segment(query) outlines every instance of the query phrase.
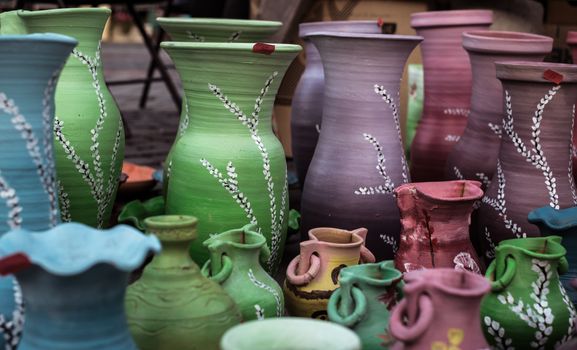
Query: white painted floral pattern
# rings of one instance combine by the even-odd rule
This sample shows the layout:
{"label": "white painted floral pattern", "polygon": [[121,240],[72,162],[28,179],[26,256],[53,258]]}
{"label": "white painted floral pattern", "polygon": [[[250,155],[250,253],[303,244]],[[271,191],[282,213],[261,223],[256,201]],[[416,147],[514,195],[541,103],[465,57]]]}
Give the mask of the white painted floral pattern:
{"label": "white painted floral pattern", "polygon": [[4,315],[0,314],[0,335],[3,335],[5,346],[3,350],[16,350],[22,336],[22,332],[24,327],[24,306],[21,289],[15,278],[13,283],[15,310],[13,311],[11,320],[6,319]]}
{"label": "white painted floral pattern", "polygon": [[[271,294],[274,297],[276,306],[276,316],[279,317],[283,316],[283,307],[280,295],[279,294],[276,290],[263,282],[258,280],[251,269],[249,269],[248,274],[248,276],[251,282],[257,287],[265,290]],[[264,311],[262,317],[264,318]]]}

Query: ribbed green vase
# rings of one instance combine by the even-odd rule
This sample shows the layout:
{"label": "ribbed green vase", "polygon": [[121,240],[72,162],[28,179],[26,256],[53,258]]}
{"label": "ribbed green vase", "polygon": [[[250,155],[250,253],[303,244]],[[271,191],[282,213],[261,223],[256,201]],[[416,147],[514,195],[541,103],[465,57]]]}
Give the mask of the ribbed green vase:
{"label": "ribbed green vase", "polygon": [[182,82],[190,115],[189,124],[182,136],[176,139],[166,171],[166,214],[193,215],[199,219],[198,234],[200,238],[191,245],[191,256],[200,266],[209,258],[208,250],[201,243],[212,234],[241,227],[248,223],[257,224],[258,231],[266,237],[271,253],[266,267],[269,272],[275,271],[282,255],[287,228],[288,202],[285,155],[281,144],[272,131],[271,118],[273,103],[280,83],[289,65],[302,48],[297,45],[282,44],[261,46],[245,43],[198,43],[164,42],[162,46],[174,61]]}

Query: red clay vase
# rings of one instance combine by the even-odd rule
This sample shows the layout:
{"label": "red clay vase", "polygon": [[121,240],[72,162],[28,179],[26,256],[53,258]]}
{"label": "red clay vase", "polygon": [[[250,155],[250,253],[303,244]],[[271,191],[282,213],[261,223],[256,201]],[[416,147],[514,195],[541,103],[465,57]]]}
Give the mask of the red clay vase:
{"label": "red clay vase", "polygon": [[495,170],[501,139],[501,125],[503,109],[501,82],[496,78],[495,67],[495,61],[521,60],[526,61],[542,61],[545,55],[551,51],[554,39],[544,36],[525,33],[494,31],[475,31],[463,33],[463,45],[469,56],[473,76],[472,85],[471,107],[466,129],[448,157],[446,168],[446,178],[451,179],[465,179],[481,181],[485,190],[488,186]]}
{"label": "red clay vase", "polygon": [[402,146],[398,111],[400,82],[405,62],[412,51],[423,38],[415,36],[325,32],[309,34],[309,38],[319,50],[323,62],[325,77],[325,87],[323,104],[322,131],[308,172],[302,194],[301,213],[301,239],[305,241],[308,230],[317,227],[337,227],[345,229],[368,228],[367,246],[379,260],[392,259],[400,230],[399,216],[393,193],[394,187],[410,181]]}
{"label": "red clay vase", "polygon": [[460,10],[456,11],[441,11],[414,13],[411,17],[411,25],[424,39],[421,47],[422,51],[424,74],[424,108],[422,118],[419,122],[411,148],[411,179],[416,182],[427,181],[439,181],[445,179],[445,163],[450,152],[464,131],[469,113],[472,75],[468,57],[462,46],[462,33],[467,31],[486,30],[492,24],[492,12],[487,10]]}
{"label": "red clay vase", "polygon": [[402,185],[395,189],[396,196],[401,218],[402,227],[399,248],[395,256],[395,267],[403,272],[428,268],[442,267],[467,270],[480,274],[482,269],[474,248],[469,238],[469,225],[474,203],[483,196],[480,182],[465,180],[455,181],[411,183]]}
{"label": "red clay vase", "polygon": [[[577,64],[577,31],[569,31],[567,34],[567,43],[571,50],[571,55],[573,62],[573,64]],[[574,177],[576,176],[577,164],[577,126],[574,125],[573,132],[573,146],[572,150],[573,164]]]}
{"label": "red clay vase", "polygon": [[484,337],[481,326],[480,313],[481,299],[490,291],[490,283],[485,277],[467,271],[444,268],[438,268],[410,272],[405,274],[404,298],[392,312],[390,323],[391,334],[399,341],[393,349],[400,350],[449,349],[470,350],[489,349],[488,345]]}
{"label": "red clay vase", "polygon": [[496,62],[496,76],[501,80],[504,93],[504,114],[501,126],[502,136],[496,171],[492,181],[485,194],[478,212],[478,221],[477,232],[484,256],[489,259],[494,258],[494,248],[501,241],[505,239],[539,236],[538,229],[526,220],[530,210],[548,205],[555,209],[567,208],[577,205],[577,199],[572,169],[572,134],[577,94],[577,65],[531,62]]}
{"label": "red clay vase", "polygon": [[291,120],[291,133],[293,157],[300,183],[303,184],[319,137],[322,113],[324,86],[324,74],[321,59],[318,51],[314,45],[308,38],[310,33],[321,31],[360,33],[381,33],[381,28],[376,20],[371,21],[339,21],[303,23],[299,25],[299,37],[303,39],[306,56],[306,67],[300,79],[293,96]]}

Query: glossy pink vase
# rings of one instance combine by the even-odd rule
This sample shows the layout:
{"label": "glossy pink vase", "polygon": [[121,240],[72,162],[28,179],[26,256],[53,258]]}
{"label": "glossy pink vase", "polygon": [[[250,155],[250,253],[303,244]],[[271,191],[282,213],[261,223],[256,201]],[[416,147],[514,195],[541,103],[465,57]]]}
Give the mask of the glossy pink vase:
{"label": "glossy pink vase", "polygon": [[424,74],[424,108],[422,118],[419,122],[411,148],[411,177],[414,182],[445,180],[445,165],[448,155],[464,131],[469,113],[472,77],[469,59],[462,45],[462,32],[488,29],[492,21],[492,12],[485,10],[459,10],[457,11],[440,11],[416,13],[411,15],[411,26],[423,37],[422,50]]}
{"label": "glossy pink vase", "polygon": [[470,112],[465,131],[453,149],[448,158],[446,168],[446,177],[450,179],[465,179],[481,181],[485,190],[488,186],[495,170],[501,139],[501,125],[503,109],[503,103],[501,82],[497,79],[495,69],[495,61],[521,60],[526,61],[541,61],[552,49],[553,39],[545,36],[523,33],[495,31],[475,31],[463,33],[463,45],[469,56],[473,73],[471,104]]}
{"label": "glossy pink vase", "polygon": [[[567,34],[567,43],[571,50],[571,57],[572,55],[573,64],[577,64],[577,31],[569,31]],[[574,177],[577,176],[577,126],[574,124],[573,135],[573,146],[572,150],[573,162],[573,173]]]}

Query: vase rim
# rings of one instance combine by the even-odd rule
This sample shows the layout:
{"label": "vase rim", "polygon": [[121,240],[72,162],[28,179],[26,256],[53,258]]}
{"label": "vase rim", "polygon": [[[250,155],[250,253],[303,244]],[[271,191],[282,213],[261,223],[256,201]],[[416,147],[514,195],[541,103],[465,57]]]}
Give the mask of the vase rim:
{"label": "vase rim", "polygon": [[572,83],[577,82],[577,65],[569,64],[545,62],[521,61],[495,61],[496,71],[496,75],[498,79],[507,80],[512,80],[536,82],[549,83],[555,83],[543,77],[544,73],[548,71],[552,71],[562,75],[562,79],[561,84],[567,82]]}
{"label": "vase rim", "polygon": [[278,21],[243,19],[208,18],[198,17],[191,18],[173,17],[157,17],[156,20],[159,24],[170,24],[182,26],[201,26],[221,28],[230,27],[234,27],[236,30],[239,27],[244,27],[248,29],[256,29],[260,28],[267,29],[276,29],[282,27],[282,22]]}
{"label": "vase rim", "polygon": [[[218,50],[248,52],[253,52],[253,46],[258,43],[241,43],[235,42],[231,43],[225,42],[187,42],[167,41],[161,42],[161,48],[166,49],[171,49],[173,48],[178,49],[201,50]],[[302,49],[301,45],[277,43],[271,43],[268,45],[274,45],[274,52],[296,53],[301,51]]]}
{"label": "vase rim", "polygon": [[158,215],[154,216],[151,216],[144,219],[144,224],[146,228],[151,230],[156,229],[174,229],[190,227],[196,227],[198,223],[198,219],[196,217],[187,215]]}
{"label": "vase rim", "polygon": [[69,36],[56,33],[34,33],[30,34],[18,34],[0,35],[0,42],[43,42],[58,43],[74,45],[78,44],[78,41],[74,38]]}
{"label": "vase rim", "polygon": [[[568,31],[567,33],[567,37],[566,42],[571,45],[573,44],[577,44],[577,31]],[[573,59],[577,61],[577,58]]]}
{"label": "vase rim", "polygon": [[[221,241],[227,244],[236,248],[245,249],[254,249],[261,248],[266,242],[266,238],[254,230],[255,226],[254,224],[248,224],[241,228],[229,230],[208,238],[203,242],[203,245],[210,249],[211,243]],[[253,242],[242,243],[237,240],[236,239],[241,232],[249,236]],[[232,236],[232,239],[221,239],[223,238],[227,238]]]}
{"label": "vase rim", "polygon": [[[413,189],[421,196],[433,202],[457,202],[474,201],[480,199],[483,195],[483,191],[481,188],[481,182],[474,180],[452,180],[448,181],[428,182],[421,182],[409,183],[401,185],[395,189],[395,193],[399,193],[400,191],[408,189],[409,190]],[[444,186],[448,192],[461,184],[463,185],[462,191],[468,190],[468,195],[458,196],[444,196],[434,195],[430,190],[431,187],[435,189],[443,189]]]}
{"label": "vase rim", "polygon": [[[317,227],[309,230],[308,232],[309,240],[301,242],[301,244],[308,242],[313,242],[320,243],[326,246],[332,247],[345,248],[357,247],[364,244],[365,239],[356,232],[359,230],[366,230],[363,228],[353,230],[349,230],[331,227]],[[320,238],[318,237],[319,233],[327,233],[327,237],[331,237],[335,235],[346,234],[350,235],[350,242],[337,242],[337,240],[327,240],[324,235]],[[332,235],[329,233],[333,233]]]}
{"label": "vase rim", "polygon": [[541,35],[529,33],[506,31],[478,30],[480,31],[469,31],[462,34],[464,48],[469,51],[489,52],[500,53],[541,53],[546,54],[551,52],[553,44],[553,38]]}
{"label": "vase rim", "polygon": [[[437,268],[433,269],[427,269],[410,271],[404,274],[405,285],[404,289],[408,292],[421,289],[423,284],[433,285],[437,289],[451,295],[455,295],[463,297],[478,297],[488,293],[491,287],[489,282],[485,277],[466,270],[459,270],[452,268]],[[454,286],[460,281],[461,284],[468,283],[468,288]],[[453,282],[453,286],[448,284]]]}
{"label": "vase rim", "polygon": [[[340,271],[341,278],[349,274],[353,280],[358,280],[370,285],[377,286],[383,286],[390,285],[396,282],[400,282],[403,277],[403,273],[396,269],[392,260],[390,260],[377,263],[369,263],[347,266]],[[380,278],[373,277],[370,273],[376,274],[380,272],[384,275]],[[386,278],[385,273],[391,274],[391,278]],[[371,271],[368,273],[365,271],[367,270]]]}
{"label": "vase rim", "polygon": [[377,20],[342,20],[338,21],[325,21],[305,22],[299,24],[299,37],[307,37],[311,33],[315,31],[334,31],[330,29],[338,29],[341,31],[345,31],[341,28],[344,26],[357,27],[362,27],[374,25],[376,28],[380,29],[379,24]]}
{"label": "vase rim", "polygon": [[542,207],[532,210],[528,215],[528,221],[536,225],[543,223],[549,228],[556,231],[565,231],[577,226],[577,207],[571,207],[557,210],[548,205]]}
{"label": "vase rim", "polygon": [[[561,238],[560,236],[550,235],[552,236],[538,237],[517,238],[511,239],[507,239],[500,242],[496,248],[497,251],[502,250],[508,247],[522,251],[526,255],[544,260],[556,260],[566,255],[567,251],[560,242]],[[514,243],[526,243],[537,242],[539,241],[546,241],[548,245],[553,244],[560,251],[556,252],[546,253],[539,253],[528,248]]]}
{"label": "vase rim", "polygon": [[493,11],[489,10],[476,9],[472,10],[460,10],[438,11],[434,11],[420,12],[411,14],[410,26],[414,28],[429,27],[462,26],[469,26],[486,24],[488,25],[492,24]]}
{"label": "vase rim", "polygon": [[320,31],[318,32],[312,32],[307,35],[308,38],[313,37],[330,37],[341,38],[364,39],[382,40],[386,39],[398,41],[421,41],[425,39],[421,36],[415,35],[405,35],[389,34],[367,33],[343,32]]}
{"label": "vase rim", "polygon": [[19,16],[24,17],[32,17],[45,15],[64,14],[72,14],[76,15],[85,14],[101,14],[110,15],[112,10],[105,8],[99,8],[63,8],[43,10],[36,10],[32,11],[28,10],[17,10]]}

